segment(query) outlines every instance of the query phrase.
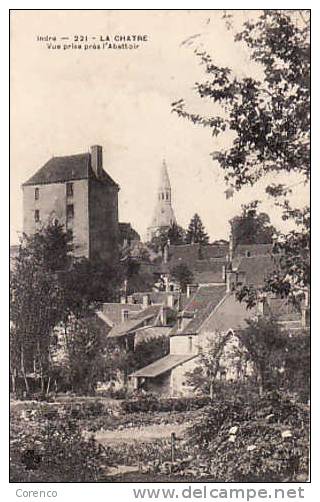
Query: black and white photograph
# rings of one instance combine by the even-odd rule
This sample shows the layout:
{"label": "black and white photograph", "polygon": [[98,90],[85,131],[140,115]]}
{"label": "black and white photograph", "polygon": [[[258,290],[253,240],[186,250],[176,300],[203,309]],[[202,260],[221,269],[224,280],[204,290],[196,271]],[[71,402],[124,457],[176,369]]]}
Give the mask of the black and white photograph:
{"label": "black and white photograph", "polygon": [[[310,106],[310,9],[175,10],[11,9],[10,15],[10,484],[39,483],[189,483],[200,483],[253,483],[310,484]],[[179,497],[178,487],[171,498]]]}

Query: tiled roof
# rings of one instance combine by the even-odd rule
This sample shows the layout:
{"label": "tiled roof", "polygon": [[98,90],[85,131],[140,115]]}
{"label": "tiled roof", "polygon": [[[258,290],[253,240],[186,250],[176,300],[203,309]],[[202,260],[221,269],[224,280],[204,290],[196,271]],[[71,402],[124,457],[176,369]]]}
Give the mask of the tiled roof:
{"label": "tiled roof", "polygon": [[102,307],[102,314],[104,314],[111,323],[111,325],[120,323],[122,320],[122,311],[125,310],[129,311],[129,316],[131,319],[132,314],[142,309],[142,305],[136,304],[109,303],[104,303]]}
{"label": "tiled roof", "polygon": [[276,270],[277,266],[276,261],[271,255],[261,255],[257,256],[243,257],[238,265],[237,270],[245,273],[246,281],[247,284],[258,286],[262,286],[265,280],[272,272]]}
{"label": "tiled roof", "polygon": [[149,321],[153,319],[155,321],[159,313],[161,306],[157,305],[153,305],[155,306],[150,306],[132,315],[131,319],[128,320],[114,326],[110,332],[108,336],[111,337],[119,337],[124,336],[137,328],[141,327],[145,321]]}
{"label": "tiled roof", "polygon": [[246,256],[247,252],[249,252],[251,257],[252,256],[257,256],[261,255],[272,254],[273,244],[239,244],[235,246],[234,255],[237,256]]}
{"label": "tiled roof", "polygon": [[236,299],[234,294],[228,293],[219,304],[216,309],[212,311],[205,321],[202,326],[203,330],[218,332],[225,332],[230,329],[234,330],[246,328],[247,324],[246,320],[256,315],[256,309],[248,310],[245,303],[241,303]]}
{"label": "tiled roof", "polygon": [[180,355],[170,354],[152,363],[147,366],[136,371],[129,376],[132,377],[147,377],[152,378],[171,370],[176,367],[184,363],[189,360],[190,360],[197,356],[193,354],[187,355]]}
{"label": "tiled roof", "polygon": [[217,304],[221,299],[224,295],[226,291],[226,286],[224,285],[218,286],[200,286],[185,307],[184,312],[189,313],[196,312],[205,308],[210,304]]}
{"label": "tiled roof", "polygon": [[143,302],[143,297],[147,295],[152,305],[153,304],[160,304],[167,305],[168,301],[168,298],[171,294],[174,298],[174,304],[176,308],[179,300],[179,294],[180,296],[180,305],[183,306],[186,302],[186,294],[177,292],[175,291],[171,292],[161,291],[147,291],[145,292],[136,292],[132,294],[133,299],[135,303],[140,304]]}
{"label": "tiled roof", "polygon": [[[48,161],[30,178],[22,186],[33,185],[55,183],[91,178],[95,178],[95,174],[91,167],[91,156],[89,152],[84,154],[80,154],[57,157],[53,157]],[[104,171],[99,178],[99,180],[106,182],[114,186],[118,186],[110,176]]]}
{"label": "tiled roof", "polygon": [[[205,321],[214,310],[224,297],[226,294],[226,286],[200,286],[183,312],[187,314],[195,313],[194,318],[180,331],[176,331],[175,334],[180,335],[186,335],[197,334]],[[170,335],[174,335],[173,331]]]}
{"label": "tiled roof", "polygon": [[228,245],[217,245],[213,244],[211,245],[201,246],[198,244],[189,244],[187,245],[171,245],[169,248],[169,261],[171,267],[179,263],[185,263],[191,267],[195,267],[197,262],[202,261],[207,262],[212,259],[219,258],[225,259],[226,255],[228,251]]}

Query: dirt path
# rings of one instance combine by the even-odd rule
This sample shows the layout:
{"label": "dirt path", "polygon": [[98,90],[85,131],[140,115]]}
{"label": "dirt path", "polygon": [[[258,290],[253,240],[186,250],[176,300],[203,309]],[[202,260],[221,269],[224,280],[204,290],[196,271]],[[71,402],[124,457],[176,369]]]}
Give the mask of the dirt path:
{"label": "dirt path", "polygon": [[141,427],[132,427],[119,430],[107,431],[100,431],[95,434],[96,440],[103,445],[107,445],[116,444],[122,442],[128,443],[141,442],[150,442],[156,439],[162,439],[169,438],[174,431],[177,437],[182,436],[186,428],[186,424],[180,425],[163,424],[165,425],[152,425]]}

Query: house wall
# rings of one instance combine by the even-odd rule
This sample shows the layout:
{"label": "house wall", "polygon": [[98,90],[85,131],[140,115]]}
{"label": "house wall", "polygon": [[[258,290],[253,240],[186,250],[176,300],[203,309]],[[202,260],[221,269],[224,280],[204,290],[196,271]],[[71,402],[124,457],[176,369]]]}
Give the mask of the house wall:
{"label": "house wall", "polygon": [[[66,210],[67,204],[74,204],[74,218],[68,222],[68,228],[72,229],[74,242],[74,256],[89,256],[89,228],[88,205],[88,180],[73,180],[73,197],[67,197],[66,192],[66,183],[55,183],[23,186],[23,228],[25,233],[29,235],[33,234],[43,226],[56,219],[62,224],[66,226]],[[39,209],[40,217],[40,223],[35,223],[35,210]],[[35,201],[35,188],[39,188],[39,199]]]}
{"label": "house wall", "polygon": [[170,386],[170,393],[173,397],[186,396],[194,395],[194,391],[192,387],[189,387],[186,383],[186,373],[194,370],[199,363],[199,358],[195,358],[190,360],[185,363],[178,366],[171,371]]}
{"label": "house wall", "polygon": [[197,335],[192,336],[177,335],[170,338],[170,354],[198,354],[198,346],[199,344]]}
{"label": "house wall", "polygon": [[118,188],[111,186],[107,183],[92,179],[89,182],[89,217],[90,239],[90,258],[94,259],[99,258],[108,261],[112,261],[117,259],[118,255],[119,228],[118,221]]}

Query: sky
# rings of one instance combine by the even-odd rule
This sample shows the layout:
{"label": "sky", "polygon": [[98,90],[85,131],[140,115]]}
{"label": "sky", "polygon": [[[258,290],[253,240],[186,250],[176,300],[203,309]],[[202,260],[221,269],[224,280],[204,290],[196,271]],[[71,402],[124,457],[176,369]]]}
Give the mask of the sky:
{"label": "sky", "polygon": [[[144,237],[151,221],[162,160],[166,160],[172,188],[173,207],[179,224],[186,227],[195,212],[199,214],[212,240],[227,238],[229,233],[228,221],[241,211],[241,205],[256,199],[262,200],[261,209],[269,214],[274,225],[281,230],[288,230],[288,223],[281,220],[281,214],[264,192],[265,182],[285,182],[294,185],[292,199],[294,204],[301,206],[308,202],[309,188],[301,184],[296,176],[289,178],[270,178],[250,188],[245,188],[226,201],[224,175],[217,162],[210,157],[210,152],[222,150],[230,141],[228,134],[214,139],[208,129],[202,128],[176,116],[171,110],[171,103],[184,97],[190,112],[213,113],[212,103],[201,100],[194,91],[194,84],[205,79],[204,70],[194,52],[195,47],[207,50],[218,64],[230,66],[238,76],[260,76],[261,69],[251,62],[246,47],[233,41],[233,32],[227,30],[219,11],[14,11],[11,15],[11,161],[11,244],[16,243],[22,230],[22,194],[21,185],[51,157],[86,152],[94,144],[102,144],[104,152],[104,168],[120,186],[119,199],[119,220],[130,223]],[[145,35],[147,39],[135,50],[117,49],[73,49],[61,50],[47,49],[46,42],[38,41],[37,37],[53,36],[71,38],[76,35],[102,37]],[[236,27],[255,12],[237,11],[233,22]]]}

